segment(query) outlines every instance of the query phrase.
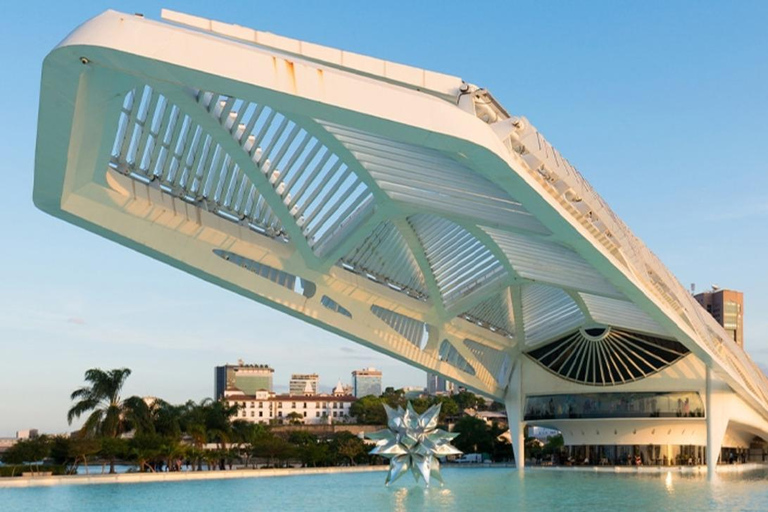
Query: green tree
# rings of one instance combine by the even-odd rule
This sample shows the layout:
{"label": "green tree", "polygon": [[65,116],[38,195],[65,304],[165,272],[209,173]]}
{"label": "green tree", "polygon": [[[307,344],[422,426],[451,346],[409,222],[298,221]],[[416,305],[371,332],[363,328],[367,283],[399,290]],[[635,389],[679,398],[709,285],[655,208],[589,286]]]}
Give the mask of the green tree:
{"label": "green tree", "polygon": [[386,412],[383,406],[384,401],[382,398],[369,395],[356,400],[350,407],[350,415],[356,418],[358,424],[373,425],[385,425],[387,420]]}
{"label": "green tree", "polygon": [[[98,446],[98,453],[104,460],[113,461],[118,458],[123,458],[126,454],[128,450],[128,444],[127,439],[106,437],[102,437],[95,446]],[[92,454],[91,450],[93,445],[89,444],[90,438],[79,439],[75,445],[79,450],[83,451],[82,456],[87,472],[87,461],[85,457]]]}
{"label": "green tree", "polygon": [[366,453],[363,441],[355,435],[349,432],[343,431],[337,433],[332,440],[332,451],[340,456],[351,465],[357,465],[357,460]]}
{"label": "green tree", "polygon": [[217,443],[220,449],[226,450],[232,434],[232,429],[231,418],[237,414],[237,405],[229,406],[225,402],[206,399],[201,403],[204,415],[205,427],[208,434],[208,441]]}
{"label": "green tree", "polygon": [[439,418],[439,423],[443,424],[447,423],[448,419],[458,416],[459,408],[455,400],[450,396],[443,395],[434,397],[431,405],[440,404],[441,408]]}
{"label": "green tree", "polygon": [[489,428],[483,420],[469,416],[464,416],[456,422],[453,431],[461,434],[453,441],[454,446],[465,453],[493,453],[493,438]]}
{"label": "green tree", "polygon": [[561,433],[556,435],[548,437],[546,442],[542,449],[544,455],[550,455],[559,453],[563,449],[564,445],[564,439]]}
{"label": "green tree", "polygon": [[395,389],[392,387],[387,387],[380,397],[382,401],[386,403],[391,407],[395,408],[399,406],[404,407],[406,406],[406,402],[405,393],[403,389]]}
{"label": "green tree", "polygon": [[238,444],[238,450],[240,458],[244,461],[246,468],[250,465],[253,451],[252,448],[254,443],[267,434],[267,429],[264,425],[257,423],[253,423],[243,420],[235,420],[232,424],[232,438],[234,442]]}
{"label": "green tree", "polygon": [[[67,418],[69,425],[75,419],[85,414],[90,413],[81,429],[82,434],[89,436],[99,436],[115,438],[128,430],[127,414],[128,410],[120,396],[124,384],[127,378],[131,373],[130,369],[125,368],[106,371],[96,368],[85,371],[85,380],[90,384],[78,389],[71,394],[71,399],[77,401],[68,411]],[[110,474],[115,473],[115,457],[110,459]]]}
{"label": "green tree", "polygon": [[[3,463],[16,466],[26,463],[34,467],[36,472],[40,472],[39,463],[49,456],[51,449],[51,440],[46,436],[41,436],[36,438],[30,439],[19,440],[4,452],[2,456]],[[16,468],[15,466],[12,471],[12,476],[14,475]]]}
{"label": "green tree", "polygon": [[295,425],[299,425],[303,423],[303,417],[300,413],[293,411],[286,416],[286,418],[289,422],[289,424]]}
{"label": "green tree", "polygon": [[181,431],[187,434],[192,442],[193,449],[189,451],[189,455],[198,471],[202,471],[202,464],[204,457],[204,447],[208,439],[208,434],[206,426],[205,400],[199,403],[189,400],[181,409],[181,414],[179,419]]}
{"label": "green tree", "polygon": [[286,460],[295,454],[294,447],[284,439],[275,435],[271,432],[268,432],[259,438],[252,444],[253,456],[267,459],[268,465],[274,465],[275,460],[280,461]]}
{"label": "green tree", "polygon": [[471,408],[474,409],[481,410],[485,408],[485,401],[480,397],[466,390],[463,390],[452,396],[453,401],[455,402],[461,412]]}
{"label": "green tree", "polygon": [[153,463],[161,457],[163,448],[163,441],[162,437],[155,434],[138,434],[128,441],[128,451],[127,455],[138,465],[139,471],[144,472],[147,470],[153,472],[155,471]]}

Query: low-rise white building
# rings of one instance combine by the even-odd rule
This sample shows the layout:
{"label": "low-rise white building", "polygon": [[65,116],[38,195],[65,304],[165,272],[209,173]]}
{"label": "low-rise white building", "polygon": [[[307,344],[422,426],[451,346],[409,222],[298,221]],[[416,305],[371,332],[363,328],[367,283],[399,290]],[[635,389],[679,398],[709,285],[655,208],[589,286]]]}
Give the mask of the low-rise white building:
{"label": "low-rise white building", "polygon": [[351,404],[356,401],[355,397],[344,393],[341,387],[337,386],[333,394],[321,394],[309,396],[299,395],[278,395],[266,390],[259,390],[253,395],[247,395],[238,390],[226,390],[224,399],[228,405],[238,407],[237,413],[232,420],[244,420],[255,423],[267,423],[288,424],[294,421],[309,425],[314,424],[346,423],[351,421],[350,410]]}

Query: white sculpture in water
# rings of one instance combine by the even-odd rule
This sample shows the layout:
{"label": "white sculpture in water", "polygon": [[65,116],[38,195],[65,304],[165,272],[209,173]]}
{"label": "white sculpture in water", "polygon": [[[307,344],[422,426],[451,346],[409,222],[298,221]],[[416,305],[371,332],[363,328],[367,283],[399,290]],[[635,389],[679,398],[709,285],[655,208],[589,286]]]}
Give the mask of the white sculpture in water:
{"label": "white sculpture in water", "polygon": [[370,453],[390,458],[390,466],[386,481],[386,485],[397,480],[410,469],[417,483],[421,476],[428,487],[432,476],[443,484],[440,472],[440,463],[438,458],[450,455],[458,455],[463,453],[449,443],[460,434],[437,429],[437,425],[441,404],[434,405],[420,416],[408,401],[406,410],[399,406],[396,410],[384,404],[388,419],[387,428],[367,435],[369,439],[377,441],[377,445]]}

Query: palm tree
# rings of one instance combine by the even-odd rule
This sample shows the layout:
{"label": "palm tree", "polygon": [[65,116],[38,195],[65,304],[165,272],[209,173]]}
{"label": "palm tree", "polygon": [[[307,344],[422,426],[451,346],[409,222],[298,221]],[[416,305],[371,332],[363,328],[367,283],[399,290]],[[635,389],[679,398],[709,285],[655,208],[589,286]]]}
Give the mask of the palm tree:
{"label": "palm tree", "polygon": [[[85,371],[85,380],[91,384],[80,388],[71,394],[71,400],[78,400],[70,409],[67,415],[68,423],[72,424],[72,420],[90,412],[81,429],[81,433],[86,436],[99,436],[111,438],[116,438],[127,430],[126,407],[120,396],[122,388],[127,378],[131,373],[131,369],[125,368],[106,371],[97,368]],[[114,454],[110,460],[110,473],[114,473]]]}

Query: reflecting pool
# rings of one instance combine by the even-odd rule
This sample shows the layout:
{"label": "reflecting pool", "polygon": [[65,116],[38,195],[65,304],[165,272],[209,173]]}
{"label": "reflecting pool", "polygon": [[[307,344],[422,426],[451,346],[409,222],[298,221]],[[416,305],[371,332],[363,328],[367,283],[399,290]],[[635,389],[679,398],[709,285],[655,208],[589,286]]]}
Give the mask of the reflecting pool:
{"label": "reflecting pool", "polygon": [[691,476],[675,473],[651,475],[633,475],[528,469],[522,478],[516,470],[507,468],[445,468],[444,473],[446,486],[427,489],[417,486],[408,475],[389,488],[383,486],[384,473],[377,472],[223,480],[129,484],[114,484],[7,489],[0,488],[0,508],[4,511],[29,510],[68,511],[203,510],[333,510],[346,511],[377,510],[388,511],[427,510],[486,511],[507,510],[539,512],[554,510],[587,511],[633,510],[698,511],[707,510],[768,511],[768,471],[761,470],[740,474],[719,475],[717,481],[709,483],[704,476]]}

